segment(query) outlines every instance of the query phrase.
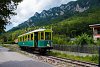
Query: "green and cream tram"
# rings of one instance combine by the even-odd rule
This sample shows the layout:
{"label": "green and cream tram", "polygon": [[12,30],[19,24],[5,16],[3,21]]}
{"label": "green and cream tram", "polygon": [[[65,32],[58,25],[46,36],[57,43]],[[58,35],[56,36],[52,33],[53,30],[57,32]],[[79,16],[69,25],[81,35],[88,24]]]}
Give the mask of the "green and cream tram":
{"label": "green and cream tram", "polygon": [[21,48],[25,47],[29,47],[40,50],[40,51],[43,50],[43,51],[46,50],[44,51],[52,49],[52,30],[50,29],[36,29],[38,30],[34,30],[32,31],[18,36],[18,44]]}

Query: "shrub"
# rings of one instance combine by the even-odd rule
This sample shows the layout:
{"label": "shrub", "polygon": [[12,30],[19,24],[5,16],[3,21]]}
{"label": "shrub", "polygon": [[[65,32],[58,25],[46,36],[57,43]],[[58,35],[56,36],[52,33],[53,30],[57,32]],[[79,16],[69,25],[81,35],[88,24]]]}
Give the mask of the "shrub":
{"label": "shrub", "polygon": [[15,42],[13,41],[7,41],[9,42],[4,42],[4,44],[15,44]]}
{"label": "shrub", "polygon": [[[67,44],[67,38],[63,36],[59,35],[55,35],[53,38],[53,43],[56,44]],[[65,38],[66,38],[66,39],[65,40]]]}
{"label": "shrub", "polygon": [[78,45],[85,45],[90,44],[94,44],[93,38],[92,37],[88,37],[90,36],[86,34],[82,34],[81,36],[76,37],[75,43]]}

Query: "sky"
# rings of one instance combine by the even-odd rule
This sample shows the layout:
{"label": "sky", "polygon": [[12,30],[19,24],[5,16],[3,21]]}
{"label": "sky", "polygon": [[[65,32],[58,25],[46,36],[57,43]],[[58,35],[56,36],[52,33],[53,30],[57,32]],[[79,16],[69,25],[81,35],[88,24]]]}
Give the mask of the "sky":
{"label": "sky", "polygon": [[18,14],[14,16],[11,16],[11,20],[9,20],[13,23],[12,24],[8,24],[6,27],[6,31],[12,28],[13,27],[17,26],[17,25],[22,23],[27,20],[31,17],[34,16],[35,12],[39,12],[40,13],[44,10],[49,10],[51,8],[59,6],[62,4],[66,4],[71,1],[76,1],[74,0],[24,0],[20,3],[18,4],[20,5],[18,5],[16,10],[13,12],[16,12]]}

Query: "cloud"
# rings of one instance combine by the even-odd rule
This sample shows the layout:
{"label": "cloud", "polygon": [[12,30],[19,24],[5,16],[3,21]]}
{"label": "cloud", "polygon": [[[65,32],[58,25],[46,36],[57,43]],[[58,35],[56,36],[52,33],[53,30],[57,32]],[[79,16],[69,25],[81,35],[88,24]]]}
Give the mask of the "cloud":
{"label": "cloud", "polygon": [[[27,20],[32,16],[33,16],[35,12],[39,12],[39,13],[44,10],[47,10],[54,7],[59,6],[62,4],[65,4],[69,2],[69,1],[73,1],[71,0],[23,0],[23,2],[19,3],[18,8],[17,6],[17,10],[14,11],[18,14],[14,16],[11,16],[11,20],[9,20],[13,23],[12,24],[7,26],[6,29],[6,30],[10,30],[8,29],[16,26],[17,26],[17,25],[22,23],[23,22]],[[10,27],[9,28],[9,26],[10,26]]]}

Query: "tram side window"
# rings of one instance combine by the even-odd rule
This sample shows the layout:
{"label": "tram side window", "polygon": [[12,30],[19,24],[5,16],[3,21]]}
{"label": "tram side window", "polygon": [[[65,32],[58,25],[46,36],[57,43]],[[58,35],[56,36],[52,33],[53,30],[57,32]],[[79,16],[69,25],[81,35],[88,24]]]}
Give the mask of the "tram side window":
{"label": "tram side window", "polygon": [[45,33],[41,32],[41,40],[45,39],[44,38],[44,34]]}
{"label": "tram side window", "polygon": [[28,42],[30,39],[30,35],[28,35]]}
{"label": "tram side window", "polygon": [[25,41],[27,41],[27,34],[25,37]]}
{"label": "tram side window", "polygon": [[22,37],[20,37],[19,39],[20,43],[22,41]]}
{"label": "tram side window", "polygon": [[21,41],[23,41],[23,37],[21,37]]}
{"label": "tram side window", "polygon": [[33,34],[31,34],[31,40],[33,40]]}
{"label": "tram side window", "polygon": [[41,40],[41,37],[40,39],[41,34],[42,33],[38,32],[38,40]]}
{"label": "tram side window", "polygon": [[20,37],[20,41],[23,41],[22,37]]}
{"label": "tram side window", "polygon": [[22,38],[22,41],[24,41],[24,36],[20,37]]}
{"label": "tram side window", "polygon": [[45,32],[45,40],[51,40],[51,32]]}
{"label": "tram side window", "polygon": [[22,41],[25,41],[24,36],[22,37]]}
{"label": "tram side window", "polygon": [[20,37],[20,41],[22,41],[22,37]]}
{"label": "tram side window", "polygon": [[20,41],[23,41],[22,38],[23,37],[20,37]]}
{"label": "tram side window", "polygon": [[22,37],[20,37],[20,41],[22,41]]}
{"label": "tram side window", "polygon": [[20,41],[23,41],[23,39],[24,38],[20,37]]}

